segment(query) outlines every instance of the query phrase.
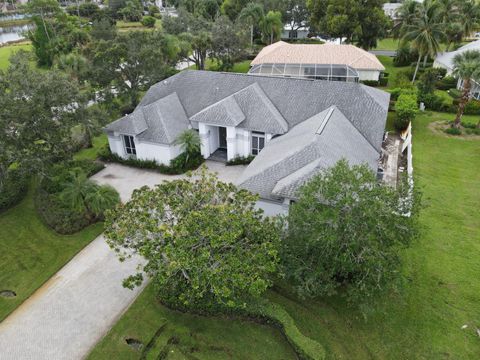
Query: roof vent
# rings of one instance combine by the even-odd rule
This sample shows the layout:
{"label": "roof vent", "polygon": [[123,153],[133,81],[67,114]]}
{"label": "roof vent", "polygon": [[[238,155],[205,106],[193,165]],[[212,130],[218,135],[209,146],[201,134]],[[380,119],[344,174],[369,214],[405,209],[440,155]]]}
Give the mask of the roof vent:
{"label": "roof vent", "polygon": [[328,111],[328,112],[324,118],[321,124],[318,129],[317,128],[316,134],[320,135],[323,131],[325,127],[333,113],[335,109],[335,108],[333,105]]}

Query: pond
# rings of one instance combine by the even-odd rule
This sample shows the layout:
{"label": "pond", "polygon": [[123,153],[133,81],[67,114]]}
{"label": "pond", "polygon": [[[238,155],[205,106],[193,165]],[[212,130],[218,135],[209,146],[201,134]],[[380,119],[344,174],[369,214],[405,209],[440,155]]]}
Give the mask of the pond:
{"label": "pond", "polygon": [[3,44],[9,42],[21,40],[25,38],[25,34],[24,33],[32,26],[30,25],[21,25],[23,26],[18,26],[0,27],[0,44]]}

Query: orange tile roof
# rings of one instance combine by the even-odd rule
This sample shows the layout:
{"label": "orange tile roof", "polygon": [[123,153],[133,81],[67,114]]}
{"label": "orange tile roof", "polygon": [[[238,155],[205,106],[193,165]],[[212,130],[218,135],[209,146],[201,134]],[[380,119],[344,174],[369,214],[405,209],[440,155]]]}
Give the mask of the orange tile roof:
{"label": "orange tile roof", "polygon": [[377,70],[382,71],[386,69],[374,55],[353,45],[321,44],[291,44],[281,41],[279,41],[271,45],[264,47],[252,62],[251,65],[274,63],[303,64],[330,64],[347,65],[358,70]]}

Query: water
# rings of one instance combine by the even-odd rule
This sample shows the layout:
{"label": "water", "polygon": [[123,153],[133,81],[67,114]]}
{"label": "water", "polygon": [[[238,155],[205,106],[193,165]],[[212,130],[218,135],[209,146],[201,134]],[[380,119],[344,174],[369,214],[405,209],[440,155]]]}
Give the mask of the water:
{"label": "water", "polygon": [[0,44],[3,44],[8,42],[21,40],[25,38],[24,33],[31,27],[28,25],[24,25],[22,26],[0,27]]}
{"label": "water", "polygon": [[1,14],[0,12],[0,23],[1,25],[1,21],[18,20],[20,20],[26,18],[26,15],[24,14],[15,13],[11,14]]}

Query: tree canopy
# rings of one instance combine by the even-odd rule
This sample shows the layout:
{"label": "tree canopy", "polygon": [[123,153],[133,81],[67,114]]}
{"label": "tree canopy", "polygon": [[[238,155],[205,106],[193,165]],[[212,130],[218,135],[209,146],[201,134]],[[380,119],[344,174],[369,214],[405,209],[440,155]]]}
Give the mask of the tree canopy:
{"label": "tree canopy", "polygon": [[[218,307],[237,308],[242,307],[253,298],[260,296],[272,283],[269,277],[277,271],[278,258],[279,228],[274,220],[263,217],[262,211],[255,208],[257,197],[245,190],[239,190],[234,185],[221,182],[205,169],[191,178],[162,183],[153,189],[145,187],[134,192],[131,200],[107,215],[105,233],[108,243],[123,259],[131,255],[132,251],[143,256],[149,262],[141,269],[150,277],[157,288],[159,298],[171,306],[194,309],[210,309]],[[144,277],[139,272],[125,280],[124,285],[130,288],[138,285]]]}
{"label": "tree canopy", "polygon": [[298,201],[291,205],[288,220],[288,229],[282,252],[282,258],[287,276],[292,280],[299,294],[305,297],[325,296],[339,293],[345,296],[351,301],[360,304],[364,302],[382,289],[387,288],[397,279],[400,262],[400,249],[408,245],[417,235],[418,194],[406,184],[400,186],[396,189],[377,181],[375,175],[367,165],[359,165],[350,167],[346,160],[341,160],[333,167],[321,172],[299,190]]}

